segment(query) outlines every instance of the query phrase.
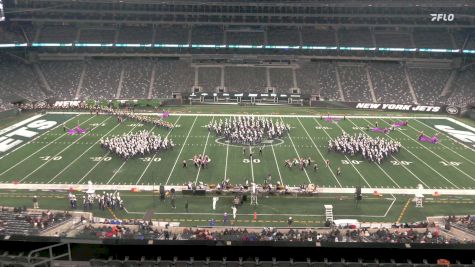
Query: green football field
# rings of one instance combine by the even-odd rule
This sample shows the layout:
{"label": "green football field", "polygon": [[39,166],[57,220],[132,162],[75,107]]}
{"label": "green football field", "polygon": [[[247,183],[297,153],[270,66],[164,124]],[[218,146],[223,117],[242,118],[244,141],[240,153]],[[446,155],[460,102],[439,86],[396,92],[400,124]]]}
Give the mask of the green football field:
{"label": "green football field", "polygon": [[[296,186],[312,183],[333,193],[349,193],[356,186],[364,187],[365,193],[392,188],[392,195],[381,206],[377,216],[382,216],[396,194],[398,201],[393,206],[401,206],[394,218],[398,217],[402,207],[406,205],[407,197],[397,197],[406,193],[405,189],[415,188],[421,183],[425,189],[440,192],[450,192],[452,196],[475,195],[475,153],[473,147],[463,143],[463,136],[473,134],[473,128],[456,120],[440,117],[428,117],[392,118],[385,114],[363,117],[352,116],[333,124],[321,119],[320,116],[302,115],[260,115],[291,125],[291,131],[284,138],[265,145],[263,155],[259,155],[258,148],[247,147],[243,155],[243,147],[227,143],[216,138],[213,132],[208,132],[206,125],[210,122],[237,114],[201,114],[185,113],[173,113],[166,120],[176,125],[172,131],[128,120],[119,124],[114,116],[103,115],[50,113],[36,116],[36,120],[55,121],[55,125],[46,129],[37,126],[35,135],[30,137],[16,136],[22,143],[0,154],[0,189],[26,188],[30,189],[64,189],[82,187],[90,180],[97,186],[102,185],[110,190],[131,188],[137,186],[182,185],[188,182],[202,182],[206,184],[217,184],[227,176],[233,184],[243,184],[246,180],[262,184],[267,176],[271,174],[273,182],[280,181],[283,185]],[[361,156],[349,156],[327,151],[328,140],[340,135],[344,131],[350,134],[361,133],[374,137],[378,136],[402,142],[403,149],[386,160],[380,165],[362,160]],[[125,161],[100,148],[99,140],[105,137],[140,131],[147,130],[172,139],[176,146],[173,150]],[[289,169],[284,166],[284,160],[310,156],[319,166],[318,172],[309,167],[302,171],[296,167]],[[380,127],[389,127],[392,123],[406,119],[409,124],[386,135],[366,130],[368,126],[378,123]],[[211,160],[209,167],[204,169],[195,168],[190,160],[197,154],[208,154]],[[421,130],[429,137],[439,132],[440,143],[436,144],[418,142],[417,138]],[[89,130],[85,135],[68,135],[63,129],[63,124],[69,129],[78,125]],[[303,211],[290,207],[284,214],[306,213],[304,202],[296,205],[303,206]],[[475,212],[472,205],[468,205],[460,213]],[[145,210],[147,205],[134,208],[138,215]],[[331,168],[324,168],[324,158],[332,162]],[[0,132],[0,138],[7,135],[19,127],[9,131]],[[279,213],[279,208],[269,208],[268,213]],[[341,167],[342,175],[336,176],[336,167]],[[183,159],[189,162],[187,169],[182,167]],[[252,160],[247,156],[251,148],[254,156]],[[322,214],[317,209],[309,214]],[[370,215],[371,210],[358,213]],[[352,204],[348,204],[348,210],[352,211]]]}

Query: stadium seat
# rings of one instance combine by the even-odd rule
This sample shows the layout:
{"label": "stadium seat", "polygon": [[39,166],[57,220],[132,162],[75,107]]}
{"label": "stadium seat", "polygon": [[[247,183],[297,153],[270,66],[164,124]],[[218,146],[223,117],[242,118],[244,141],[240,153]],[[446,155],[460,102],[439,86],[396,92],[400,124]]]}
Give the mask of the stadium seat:
{"label": "stadium seat", "polygon": [[140,262],[136,260],[130,260],[128,259],[130,258],[126,257],[123,263],[123,266],[126,267],[136,267],[140,266]]}
{"label": "stadium seat", "polygon": [[90,261],[91,267],[100,267],[107,266],[107,261],[99,259],[91,259]]}
{"label": "stadium seat", "polygon": [[143,256],[140,262],[140,266],[143,267],[152,267],[157,266],[158,260],[146,260]]}
{"label": "stadium seat", "polygon": [[223,261],[210,261],[209,264],[210,267],[225,267],[226,265],[227,264]]}
{"label": "stadium seat", "polygon": [[123,266],[123,262],[119,260],[111,260],[107,261],[107,266],[110,267],[121,267]]}

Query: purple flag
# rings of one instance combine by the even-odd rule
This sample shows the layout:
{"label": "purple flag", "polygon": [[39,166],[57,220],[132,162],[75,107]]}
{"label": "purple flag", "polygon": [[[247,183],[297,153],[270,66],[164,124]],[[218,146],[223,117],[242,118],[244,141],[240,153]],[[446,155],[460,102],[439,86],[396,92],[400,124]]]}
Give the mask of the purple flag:
{"label": "purple flag", "polygon": [[372,128],[370,129],[374,132],[377,132],[386,134],[390,132],[390,129],[388,128],[379,128],[375,127],[377,128]]}
{"label": "purple flag", "polygon": [[419,137],[419,141],[422,142],[426,142],[434,144],[437,144],[439,140],[437,136],[427,137],[429,136],[422,135]]}
{"label": "purple flag", "polygon": [[392,125],[392,126],[397,127],[407,126],[408,124],[408,122],[406,121],[399,121],[401,122],[397,122],[393,124]]}
{"label": "purple flag", "polygon": [[66,132],[70,135],[82,134],[86,133],[86,130],[83,129],[78,126],[77,127],[69,130]]}
{"label": "purple flag", "polygon": [[162,118],[168,118],[170,114],[168,111],[164,111],[162,115]]}
{"label": "purple flag", "polygon": [[336,122],[335,123],[339,121],[341,119],[339,118],[335,118],[328,116],[329,117],[325,117],[324,120],[330,123]]}

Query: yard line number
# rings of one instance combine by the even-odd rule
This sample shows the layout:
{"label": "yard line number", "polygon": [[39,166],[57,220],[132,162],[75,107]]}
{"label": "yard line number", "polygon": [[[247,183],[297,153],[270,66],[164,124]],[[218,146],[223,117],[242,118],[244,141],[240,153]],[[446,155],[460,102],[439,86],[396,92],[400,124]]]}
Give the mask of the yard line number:
{"label": "yard line number", "polygon": [[454,162],[452,161],[448,162],[440,161],[440,163],[444,166],[457,166],[461,165],[461,162]]}
{"label": "yard line number", "polygon": [[[251,160],[246,158],[242,160],[242,162],[247,164],[251,163]],[[254,159],[253,158],[252,163],[257,163],[255,164],[261,163],[260,159]]]}
{"label": "yard line number", "polygon": [[162,159],[159,157],[143,157],[145,158],[140,158],[140,160],[142,160],[144,162],[160,162]]}
{"label": "yard line number", "polygon": [[[341,160],[341,163],[344,165],[350,165],[350,164],[354,165],[358,165],[364,162],[365,161],[353,160]],[[395,166],[407,166],[413,163],[414,162],[404,161],[390,161],[391,164]],[[448,166],[455,166],[453,165],[445,165]],[[456,166],[458,166],[457,164]]]}
{"label": "yard line number", "polygon": [[62,159],[62,156],[43,156],[39,158],[42,159],[40,160],[47,161],[51,160],[55,161],[58,161]]}
{"label": "yard line number", "polygon": [[95,162],[104,161],[109,161],[113,158],[111,157],[90,157],[91,160]]}

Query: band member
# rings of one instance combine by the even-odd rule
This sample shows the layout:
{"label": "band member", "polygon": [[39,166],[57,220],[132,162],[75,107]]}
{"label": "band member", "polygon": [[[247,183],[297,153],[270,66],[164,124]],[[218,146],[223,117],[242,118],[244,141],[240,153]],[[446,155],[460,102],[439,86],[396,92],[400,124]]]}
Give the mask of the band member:
{"label": "band member", "polygon": [[187,161],[185,160],[183,160],[183,168],[186,168],[187,166]]}
{"label": "band member", "polygon": [[340,176],[341,174],[341,169],[339,166],[337,169],[337,176]]}

